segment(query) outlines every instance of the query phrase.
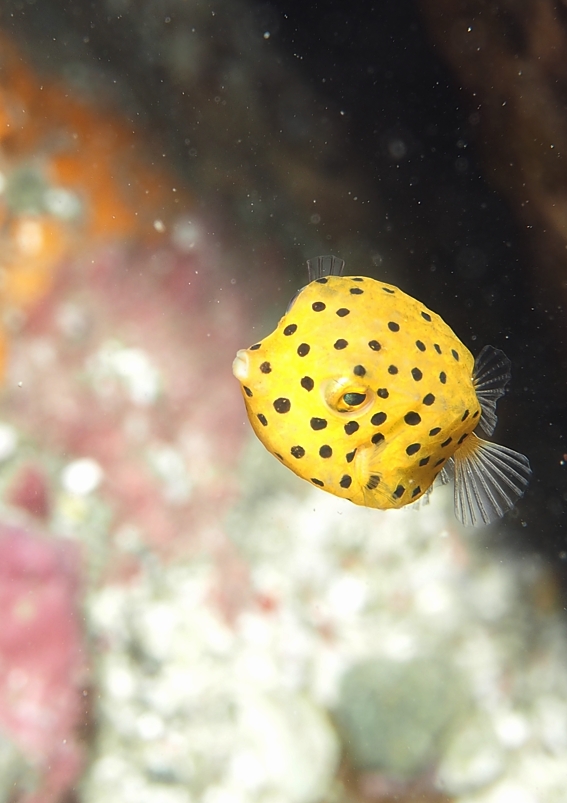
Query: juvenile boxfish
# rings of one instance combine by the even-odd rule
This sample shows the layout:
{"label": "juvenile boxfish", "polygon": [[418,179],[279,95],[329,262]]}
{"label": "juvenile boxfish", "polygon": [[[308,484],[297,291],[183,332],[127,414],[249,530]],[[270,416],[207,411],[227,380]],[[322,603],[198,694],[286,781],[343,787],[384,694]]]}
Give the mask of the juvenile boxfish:
{"label": "juvenile boxfish", "polygon": [[320,488],[358,504],[382,509],[401,508],[428,493],[438,475],[443,482],[454,474],[455,515],[465,526],[488,524],[504,514],[524,492],[531,472],[527,457],[484,439],[476,433],[491,436],[496,424],[496,401],[503,395],[510,376],[510,362],[502,351],[487,345],[475,359],[439,316],[395,286],[363,276],[343,276],[344,261],[328,255],[308,262],[309,284],[299,291],[273,333],[260,342],[237,352],[232,372],[240,382],[248,415],[255,433],[267,449],[296,474]]}

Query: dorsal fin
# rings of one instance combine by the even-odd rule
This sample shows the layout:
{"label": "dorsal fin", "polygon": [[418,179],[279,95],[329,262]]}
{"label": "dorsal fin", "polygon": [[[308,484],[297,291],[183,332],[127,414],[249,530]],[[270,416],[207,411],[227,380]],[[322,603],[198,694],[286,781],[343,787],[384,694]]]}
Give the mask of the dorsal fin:
{"label": "dorsal fin", "polygon": [[508,448],[480,439],[473,433],[454,454],[455,472],[455,515],[466,526],[477,526],[491,523],[512,508],[518,498],[522,496],[527,486],[531,471],[528,458]]}
{"label": "dorsal fin", "polygon": [[307,261],[308,273],[308,278],[309,282],[328,276],[342,276],[345,265],[345,261],[332,255],[325,255],[316,257]]}
{"label": "dorsal fin", "polygon": [[483,433],[490,436],[493,432],[497,423],[496,408],[496,403],[499,398],[504,395],[506,387],[511,377],[511,364],[504,352],[491,346],[485,346],[476,359],[473,374],[473,384],[482,412],[479,426]]}

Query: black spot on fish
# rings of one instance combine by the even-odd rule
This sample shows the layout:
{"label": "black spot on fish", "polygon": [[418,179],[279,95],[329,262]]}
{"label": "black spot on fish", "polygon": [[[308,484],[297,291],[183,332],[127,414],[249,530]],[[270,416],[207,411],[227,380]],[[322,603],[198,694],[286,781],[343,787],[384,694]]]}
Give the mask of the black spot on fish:
{"label": "black spot on fish", "polygon": [[372,416],[371,421],[372,426],[379,426],[384,423],[387,419],[387,414],[384,412],[378,412]]}
{"label": "black spot on fish", "polygon": [[318,312],[322,311],[326,309],[326,305],[322,302],[313,302],[312,307],[313,311]]}
{"label": "black spot on fish", "polygon": [[292,447],[290,451],[293,457],[297,459],[298,459],[302,458],[305,454],[305,450],[302,446],[298,445]]}
{"label": "black spot on fish", "polygon": [[443,448],[449,445],[452,441],[452,437],[450,437],[445,440],[445,441],[441,443],[441,447]]}
{"label": "black spot on fish", "polygon": [[478,410],[477,409],[473,415],[473,418],[477,418],[479,415],[480,411]]}
{"label": "black spot on fish", "polygon": [[437,354],[442,354],[442,351],[439,345],[435,343],[434,346],[435,350],[439,353]]}
{"label": "black spot on fish", "polygon": [[260,371],[265,374],[269,374],[272,370],[271,366],[269,362],[265,361],[260,366]]}
{"label": "black spot on fish", "polygon": [[372,350],[377,351],[381,350],[381,345],[378,341],[374,340],[370,340],[372,341],[369,341],[368,345]]}
{"label": "black spot on fish", "polygon": [[406,453],[411,456],[412,455],[417,453],[421,448],[421,444],[417,443],[414,443],[409,445],[406,449]]}
{"label": "black spot on fish", "polygon": [[260,422],[263,426],[267,426],[268,424],[268,422],[266,418],[263,414],[259,413],[261,414],[257,414],[257,417]]}
{"label": "black spot on fish", "polygon": [[375,445],[385,440],[385,438],[383,434],[378,432],[373,435],[371,439],[372,443]]}
{"label": "black spot on fish", "polygon": [[252,397],[253,395],[251,389],[245,386],[243,386],[243,388],[245,392],[248,397]]}
{"label": "black spot on fish", "polygon": [[337,350],[341,350],[347,347],[348,346],[348,342],[346,340],[342,339],[338,339],[334,344],[334,348]]}
{"label": "black spot on fish", "polygon": [[469,415],[469,411],[470,410],[466,409],[463,414],[461,420],[461,421],[465,421],[466,419]]}
{"label": "black spot on fish", "polygon": [[418,413],[414,411],[410,411],[404,416],[404,420],[409,426],[414,426],[418,425],[421,421],[421,417]]}
{"label": "black spot on fish", "polygon": [[312,482],[318,486],[320,487],[324,487],[324,482],[316,478],[311,478],[311,482]]}
{"label": "black spot on fish", "polygon": [[388,373],[394,375],[398,373],[398,368],[394,365],[390,365],[388,368]]}
{"label": "black spot on fish", "polygon": [[350,277],[352,281],[359,282],[363,282],[364,280],[364,278],[360,277]]}
{"label": "black spot on fish", "polygon": [[428,456],[426,457],[421,459],[418,465],[422,467],[428,464],[430,460],[430,456]]}
{"label": "black spot on fish", "polygon": [[356,365],[353,369],[353,373],[357,376],[364,376],[366,373],[366,369],[361,365]]}
{"label": "black spot on fish", "polygon": [[303,388],[308,391],[312,390],[314,386],[314,382],[312,378],[308,376],[306,376],[301,379],[300,383]]}
{"label": "black spot on fish", "polygon": [[373,490],[379,486],[380,480],[381,479],[379,475],[370,475],[370,476],[366,484],[366,488],[370,490]]}
{"label": "black spot on fish", "polygon": [[310,421],[310,425],[313,430],[321,430],[327,428],[327,421],[321,418],[313,417]]}
{"label": "black spot on fish", "polygon": [[395,292],[395,291],[391,289],[386,287],[382,287],[383,291],[390,294],[394,294]]}
{"label": "black spot on fish", "polygon": [[352,482],[352,478],[348,475],[344,474],[339,483],[341,487],[346,489],[349,488]]}
{"label": "black spot on fish", "polygon": [[422,341],[418,340],[417,339],[416,344],[417,348],[421,351],[423,352],[426,350],[426,346],[425,345]]}
{"label": "black spot on fish", "polygon": [[273,402],[274,409],[279,413],[284,414],[290,411],[291,405],[290,400],[286,398],[281,397],[277,399]]}
{"label": "black spot on fish", "polygon": [[436,462],[434,466],[434,467],[438,467],[439,466],[445,462],[446,458],[442,458]]}
{"label": "black spot on fish", "polygon": [[429,431],[429,435],[432,436],[434,436],[438,434],[441,430],[441,428],[439,427],[435,427]]}
{"label": "black spot on fish", "polygon": [[388,321],[388,328],[393,332],[397,332],[401,329],[398,323],[390,321],[389,323]]}
{"label": "black spot on fish", "polygon": [[453,349],[451,349],[451,353],[455,360],[458,361],[459,361],[459,355],[457,351]]}
{"label": "black spot on fish", "polygon": [[260,348],[261,346],[261,344],[259,342],[258,344],[251,345],[249,350],[256,350]]}
{"label": "black spot on fish", "polygon": [[326,459],[331,457],[333,452],[332,453],[332,448],[328,445],[322,445],[319,450],[319,454],[321,457]]}
{"label": "black spot on fish", "polygon": [[350,293],[353,294],[360,295],[358,294],[363,294],[364,291],[362,289],[358,288],[350,288]]}
{"label": "black spot on fish", "polygon": [[355,456],[357,450],[355,448],[354,450],[346,454],[346,461],[350,464],[353,460]]}
{"label": "black spot on fish", "polygon": [[350,421],[344,426],[344,430],[347,435],[351,435],[359,429],[359,425],[358,422],[354,421]]}
{"label": "black spot on fish", "polygon": [[441,372],[439,375],[439,379],[442,384],[446,384],[447,378],[447,377],[445,372]]}
{"label": "black spot on fish", "polygon": [[345,317],[350,314],[350,310],[346,308],[341,308],[336,311],[336,315],[340,317]]}
{"label": "black spot on fish", "polygon": [[419,381],[421,380],[423,376],[422,372],[419,368],[415,367],[411,371],[412,376],[415,381]]}
{"label": "black spot on fish", "polygon": [[460,438],[458,441],[458,445],[462,444],[463,441],[468,437],[470,433],[464,433]]}
{"label": "black spot on fish", "polygon": [[297,325],[295,324],[290,324],[284,328],[283,333],[285,336],[289,336],[293,334],[297,331]]}
{"label": "black spot on fish", "polygon": [[308,354],[310,350],[310,346],[306,343],[302,343],[297,349],[297,353],[300,357],[304,357]]}
{"label": "black spot on fish", "polygon": [[421,315],[426,321],[431,322],[431,316],[426,312],[422,311],[421,314]]}
{"label": "black spot on fish", "polygon": [[283,461],[283,456],[276,452],[274,452],[274,455],[279,459]]}
{"label": "black spot on fish", "polygon": [[328,278],[324,277],[323,277],[316,280],[317,283],[325,284],[328,282]]}
{"label": "black spot on fish", "polygon": [[379,397],[383,399],[387,399],[389,396],[389,391],[385,388],[379,388],[377,391],[378,398]]}
{"label": "black spot on fish", "polygon": [[402,485],[398,485],[394,492],[392,493],[393,498],[398,499],[402,497],[405,492],[405,487]]}
{"label": "black spot on fish", "polygon": [[428,393],[423,399],[423,404],[427,406],[431,406],[435,401],[435,397],[432,393]]}
{"label": "black spot on fish", "polygon": [[418,486],[415,487],[412,492],[411,497],[414,498],[421,493],[421,488]]}

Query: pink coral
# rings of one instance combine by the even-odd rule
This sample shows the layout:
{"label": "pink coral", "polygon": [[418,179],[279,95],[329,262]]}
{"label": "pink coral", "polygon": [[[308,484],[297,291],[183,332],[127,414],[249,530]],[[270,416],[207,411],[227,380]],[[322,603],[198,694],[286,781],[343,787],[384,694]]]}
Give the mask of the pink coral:
{"label": "pink coral", "polygon": [[244,326],[243,293],[218,263],[218,257],[203,244],[186,253],[169,240],[161,250],[132,250],[115,247],[91,252],[92,259],[72,262],[62,269],[56,285],[30,315],[12,350],[6,404],[9,420],[24,429],[41,450],[71,460],[86,457],[101,468],[100,497],[112,512],[112,530],[118,533],[123,526],[136,531],[144,543],[171,555],[205,545],[214,549],[224,539],[219,530],[219,512],[224,510],[236,491],[235,467],[247,431],[241,400],[230,369],[235,350],[252,335]]}
{"label": "pink coral", "polygon": [[[42,779],[41,803],[57,799],[76,779],[81,767],[81,751],[76,734],[82,711],[83,653],[82,637],[77,607],[79,565],[74,545],[49,539],[24,527],[0,523],[0,609],[2,613],[2,626],[0,630],[0,727],[14,742]],[[39,799],[33,795],[24,799],[30,803]]]}

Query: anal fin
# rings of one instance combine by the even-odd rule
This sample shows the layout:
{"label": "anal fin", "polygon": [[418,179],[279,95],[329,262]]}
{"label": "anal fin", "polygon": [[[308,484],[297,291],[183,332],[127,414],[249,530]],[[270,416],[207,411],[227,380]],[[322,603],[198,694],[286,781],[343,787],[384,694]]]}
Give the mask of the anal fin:
{"label": "anal fin", "polygon": [[518,498],[522,496],[527,486],[531,471],[528,458],[506,447],[491,443],[479,438],[473,433],[454,454],[455,472],[455,516],[466,526],[477,526],[490,524],[512,508]]}
{"label": "anal fin", "polygon": [[504,352],[491,346],[485,346],[481,351],[476,359],[473,374],[473,384],[482,412],[479,427],[483,433],[490,436],[493,432],[497,423],[496,408],[496,403],[499,398],[504,395],[506,387],[511,377],[511,364]]}

